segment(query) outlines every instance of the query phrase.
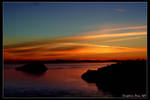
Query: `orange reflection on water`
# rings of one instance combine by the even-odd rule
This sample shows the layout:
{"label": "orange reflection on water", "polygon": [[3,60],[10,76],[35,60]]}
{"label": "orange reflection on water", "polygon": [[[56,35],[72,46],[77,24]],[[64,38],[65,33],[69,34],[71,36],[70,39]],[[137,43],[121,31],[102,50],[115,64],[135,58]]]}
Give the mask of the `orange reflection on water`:
{"label": "orange reflection on water", "polygon": [[[90,84],[81,79],[81,75],[87,71],[89,69],[96,69],[105,65],[107,63],[95,64],[84,64],[80,63],[78,64],[50,64],[48,68],[49,68],[44,74],[40,75],[36,75],[30,74],[20,71],[18,71],[14,69],[4,69],[4,87],[8,89],[8,90],[12,88],[18,91],[24,91],[21,89],[24,89],[30,93],[30,91],[41,91],[45,94],[46,93],[56,93],[56,95],[61,91],[66,91],[71,94],[76,95],[91,96],[89,95],[96,96],[110,96],[110,94],[104,93],[103,92],[103,91],[98,90],[97,86],[93,83],[94,84]],[[56,68],[51,69],[50,67],[54,66],[55,65],[56,67],[59,66],[59,69]],[[70,66],[76,66],[76,68],[70,68]],[[83,67],[83,65],[87,65],[89,67]],[[96,67],[91,67],[93,66],[98,66]],[[82,65],[82,67],[78,67]],[[64,69],[60,69],[61,67]],[[63,67],[64,65],[64,68]]]}

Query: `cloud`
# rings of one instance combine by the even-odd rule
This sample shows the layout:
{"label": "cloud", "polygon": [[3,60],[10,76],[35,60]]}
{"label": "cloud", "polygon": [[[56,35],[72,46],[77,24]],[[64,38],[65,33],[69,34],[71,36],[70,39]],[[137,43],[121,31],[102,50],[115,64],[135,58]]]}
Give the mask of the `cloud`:
{"label": "cloud", "polygon": [[128,30],[133,29],[131,30],[140,29],[146,29],[148,27],[145,25],[141,25],[143,26],[138,26],[124,27],[119,27],[106,29],[105,28],[102,32],[108,33],[107,32],[119,31]]}
{"label": "cloud", "polygon": [[[111,33],[111,32],[120,30],[137,29],[145,29],[148,27],[144,26],[134,26],[130,27],[120,27],[107,29],[92,31],[87,32],[87,34],[88,34],[91,33],[90,35],[87,35],[85,34],[81,36],[82,35],[76,36],[72,36],[56,37],[47,39],[32,41],[21,43],[6,45],[4,47],[4,59],[21,59],[28,60],[35,59],[33,60],[42,59],[51,59],[68,58],[76,56],[79,58],[82,56],[88,55],[105,54],[106,54],[106,58],[110,53],[112,54],[116,53],[133,52],[146,52],[147,49],[145,48],[133,48],[116,46],[110,45],[112,46],[106,45],[100,45],[88,42],[89,40],[102,39],[103,39],[102,43],[107,42],[124,41],[122,40],[136,39],[144,37],[148,34],[147,33],[146,31],[138,32],[139,31],[120,33]],[[119,39],[109,40],[105,40],[111,38],[117,38]],[[135,37],[130,37],[129,39],[129,36],[133,36]],[[86,43],[81,43],[84,41]]]}
{"label": "cloud", "polygon": [[62,45],[58,47],[53,46],[51,47],[41,47],[33,48],[35,47],[26,49],[24,48],[25,49],[16,48],[6,49],[4,50],[12,53],[24,53],[33,52],[37,52],[41,51],[45,52],[50,51],[48,52],[59,51],[64,51],[77,50],[81,48],[83,48],[87,46],[79,45],[74,45],[64,46]]}
{"label": "cloud", "polygon": [[[110,28],[106,28],[94,31],[90,31],[85,33],[80,33],[79,36],[69,36],[59,37],[55,37],[47,39],[33,41],[21,43],[6,45],[4,45],[4,48],[8,48],[17,47],[21,49],[23,47],[27,48],[35,46],[34,47],[44,46],[45,45],[46,47],[47,43],[49,46],[49,44],[53,45],[61,43],[76,42],[80,41],[84,41],[88,39],[104,38],[119,37],[135,36],[147,35],[147,32],[146,31],[140,32],[136,31],[134,32],[118,33],[111,33],[111,32],[124,30],[135,29],[147,29],[147,26],[145,25],[143,25],[141,26],[124,27],[120,27]],[[85,35],[80,35],[83,34]]]}
{"label": "cloud", "polygon": [[115,11],[122,12],[126,12],[126,10],[125,9],[117,8],[119,9],[115,9]]}
{"label": "cloud", "polygon": [[146,40],[146,37],[144,36],[140,36],[142,37],[128,37],[119,39],[115,39],[102,41],[103,42],[115,42],[128,40],[140,39],[145,38]]}
{"label": "cloud", "polygon": [[95,44],[81,43],[62,43],[60,46],[56,47],[55,45],[52,47],[38,48],[30,49],[20,50],[16,49],[18,48],[4,49],[5,54],[4,58],[7,59],[24,59],[28,60],[35,59],[33,60],[42,59],[58,59],[60,57],[66,58],[70,57],[77,56],[80,58],[80,56],[86,55],[97,54],[106,54],[129,52],[139,52],[146,51],[146,48],[133,48],[123,47],[115,46],[99,45]]}
{"label": "cloud", "polygon": [[125,26],[115,25],[111,24],[110,26],[108,25],[98,26],[100,25],[95,26],[91,26],[97,28],[98,30],[86,32],[87,33],[81,33],[78,35],[82,35],[80,36],[85,35],[90,35],[103,34],[107,34],[105,33],[109,34],[114,33],[118,31],[125,31],[134,30],[135,32],[139,32],[140,29],[145,29],[146,31],[147,27],[146,25],[129,26]]}
{"label": "cloud", "polygon": [[[133,36],[147,35],[147,32],[126,32],[128,33],[124,33],[110,34],[106,34],[96,35],[92,35],[79,37],[79,39],[84,40],[85,39],[89,39],[102,38],[106,38],[119,37]],[[74,39],[76,39],[75,37]]]}
{"label": "cloud", "polygon": [[63,47],[50,48],[49,51],[68,51],[77,50],[85,47],[87,46],[61,46]]}
{"label": "cloud", "polygon": [[140,36],[147,35],[147,32],[130,32],[126,33],[122,33],[112,34],[108,34],[92,35],[83,36],[69,37],[63,37],[55,39],[50,40],[46,40],[40,41],[42,40],[29,42],[15,44],[11,45],[7,45],[3,47],[7,49],[11,48],[15,48],[13,47],[18,48],[23,48],[21,47],[25,48],[29,48],[32,47],[33,49],[33,46],[36,47],[51,45],[55,45],[61,43],[77,42],[81,41],[85,41],[91,39],[95,39],[99,38],[97,39],[105,38],[120,37],[135,36]]}

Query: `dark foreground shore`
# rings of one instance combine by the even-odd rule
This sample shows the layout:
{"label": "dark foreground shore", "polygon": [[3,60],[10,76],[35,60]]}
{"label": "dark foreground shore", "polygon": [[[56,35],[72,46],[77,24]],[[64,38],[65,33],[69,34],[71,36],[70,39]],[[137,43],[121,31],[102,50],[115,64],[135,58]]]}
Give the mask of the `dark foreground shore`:
{"label": "dark foreground shore", "polygon": [[141,95],[146,94],[146,60],[137,60],[133,61],[128,61],[118,62],[117,64],[113,64],[102,68],[100,68],[97,70],[89,70],[81,76],[82,79],[89,83],[95,83],[97,85],[98,89],[108,92],[110,92],[115,96],[132,95]]}

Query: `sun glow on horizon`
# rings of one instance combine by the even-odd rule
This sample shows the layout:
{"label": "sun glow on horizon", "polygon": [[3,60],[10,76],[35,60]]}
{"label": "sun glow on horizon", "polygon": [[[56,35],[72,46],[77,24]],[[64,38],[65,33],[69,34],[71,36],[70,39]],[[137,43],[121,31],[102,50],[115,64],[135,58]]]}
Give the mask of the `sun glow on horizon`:
{"label": "sun glow on horizon", "polygon": [[36,5],[32,3],[9,3],[5,2],[3,8],[4,16],[3,27],[3,50],[4,60],[39,60],[55,60],[59,59],[64,60],[116,60],[123,59],[121,60],[132,59],[147,59],[147,16],[146,12],[147,8],[145,7],[146,3],[118,3],[100,3],[40,3],[40,2]]}
{"label": "sun glow on horizon", "polygon": [[[137,40],[137,41],[141,38],[145,39],[146,42],[146,32],[130,32],[128,33],[120,33],[112,34],[114,33],[96,35],[86,36],[87,35],[81,36],[76,37],[78,36],[72,37],[74,36],[69,37],[65,37],[53,38],[46,40],[42,40],[27,42],[9,45],[5,45],[4,48],[4,59],[7,60],[54,60],[59,59],[66,60],[72,59],[76,60],[83,59],[90,60],[95,59],[100,60],[98,59],[104,60],[109,59],[107,60],[124,59],[136,59],[140,58],[142,59],[146,59],[147,52],[147,48],[145,47],[131,47],[123,46],[107,45],[103,45],[103,43],[108,43],[108,42],[112,43],[118,41],[124,41]],[[103,38],[105,40],[101,41],[102,45],[90,42],[87,41],[91,40],[92,41],[97,38],[99,39]],[[113,30],[124,29],[129,29],[127,28],[117,28]],[[113,37],[117,38],[112,40],[109,38],[115,38]],[[138,27],[136,26],[136,29],[142,27]],[[144,27],[141,28],[145,28],[145,25]],[[99,31],[100,30],[96,31],[99,32]],[[134,28],[135,30],[135,27],[133,27]],[[133,37],[128,37],[131,36]],[[121,38],[124,37],[123,39]],[[84,44],[83,42],[84,40]],[[141,54],[142,52],[142,56]],[[116,59],[115,57],[116,55]]]}

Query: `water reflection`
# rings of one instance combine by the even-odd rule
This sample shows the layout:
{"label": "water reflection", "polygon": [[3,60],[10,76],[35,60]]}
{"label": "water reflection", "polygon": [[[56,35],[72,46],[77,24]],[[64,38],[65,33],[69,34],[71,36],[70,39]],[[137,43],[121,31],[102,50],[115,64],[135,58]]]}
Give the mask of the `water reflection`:
{"label": "water reflection", "polygon": [[88,71],[81,76],[82,79],[89,83],[95,83],[99,91],[100,90],[112,92],[114,97],[122,97],[123,94],[131,94],[142,95],[146,93],[146,79],[145,75],[146,71],[146,61],[142,60],[137,60],[135,61],[130,61],[118,62],[117,64],[113,64],[109,66],[101,68],[97,70],[92,70]]}
{"label": "water reflection", "polygon": [[[88,97],[108,97],[112,95],[99,90],[98,89],[96,86],[96,84],[89,84],[83,80],[81,79],[81,75],[87,71],[89,69],[96,69],[95,67],[93,68],[91,66],[84,68],[80,68],[79,64],[78,66],[76,65],[79,68],[73,68],[55,69],[50,69],[50,64],[47,66],[49,69],[42,74],[38,75],[26,73],[21,71],[18,71],[14,69],[4,69],[4,87],[5,93],[4,91],[5,96],[40,96],[59,97],[63,97],[67,96],[72,97],[83,97],[81,96]],[[101,64],[97,64],[97,68],[99,68],[99,65]],[[55,65],[56,67],[58,66],[53,64],[53,68]],[[64,63],[63,66],[65,66]]]}
{"label": "water reflection", "polygon": [[23,74],[28,77],[39,77],[43,76],[46,72],[46,71],[38,73],[32,73],[23,71],[17,70],[15,71],[19,71]]}

